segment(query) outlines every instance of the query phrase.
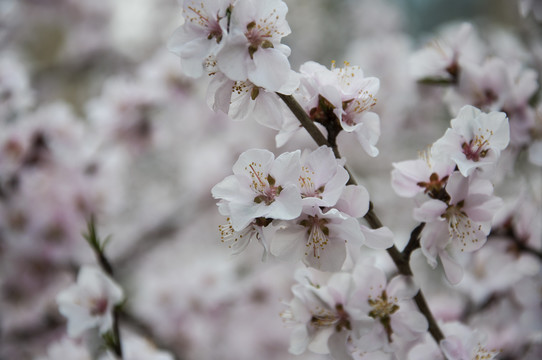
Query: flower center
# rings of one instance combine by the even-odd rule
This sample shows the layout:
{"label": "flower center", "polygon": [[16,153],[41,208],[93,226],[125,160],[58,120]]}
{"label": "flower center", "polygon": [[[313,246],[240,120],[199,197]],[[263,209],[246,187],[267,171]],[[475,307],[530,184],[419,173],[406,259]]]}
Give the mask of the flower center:
{"label": "flower center", "polygon": [[308,256],[310,249],[314,257],[318,259],[320,258],[320,252],[323,251],[328,243],[329,229],[326,225],[329,222],[325,219],[321,219],[316,216],[308,216],[308,218],[301,221],[299,224],[307,228],[308,240],[306,244],[307,252],[305,252],[305,256]]}
{"label": "flower center", "polygon": [[343,329],[352,330],[351,324],[349,319],[349,315],[344,309],[343,304],[337,304],[335,308],[335,312],[331,311],[322,309],[312,316],[310,322],[311,325],[317,328],[327,327],[331,326],[335,326],[335,330],[339,332]]}
{"label": "flower center", "polygon": [[108,306],[108,302],[107,298],[99,298],[97,299],[92,299],[91,302],[91,309],[90,314],[93,316],[103,315],[106,311]]}
{"label": "flower center", "polygon": [[392,299],[388,298],[387,294],[385,290],[383,290],[382,294],[375,298],[369,297],[368,302],[372,309],[368,315],[373,318],[380,321],[386,331],[389,342],[392,342],[391,334],[392,336],[391,320],[390,316],[396,312],[400,308],[397,304],[397,298]]}
{"label": "flower center", "polygon": [[268,26],[262,28],[262,26],[253,21],[247,25],[247,30],[245,33],[245,35],[250,44],[248,50],[251,59],[253,59],[253,54],[257,51],[260,46],[263,48],[272,48],[274,47],[271,41],[268,39],[272,37],[271,31],[270,31]]}
{"label": "flower center", "polygon": [[258,195],[254,198],[254,202],[258,204],[264,202],[267,206],[274,202],[275,198],[280,194],[283,189],[282,186],[275,186],[275,179],[269,174],[265,177],[263,173],[260,169],[262,164],[257,164],[253,162],[245,168],[250,174],[252,180],[251,187]]}
{"label": "flower center", "polygon": [[207,16],[203,13],[204,5],[202,2],[200,10],[192,6],[188,6],[189,13],[185,15],[189,21],[197,24],[202,27],[207,28],[208,34],[207,39],[210,40],[215,38],[217,43],[221,42],[223,35],[222,29],[219,24],[221,17],[217,14],[216,18],[211,18]]}
{"label": "flower center", "polygon": [[305,175],[299,176],[299,182],[301,189],[301,193],[303,198],[309,197],[313,197],[322,198],[321,194],[325,189],[325,184],[318,188],[316,188],[311,176],[315,175],[314,171],[308,169],[307,167],[303,166],[302,171]]}
{"label": "flower center", "polygon": [[486,156],[489,150],[484,148],[490,142],[482,135],[476,135],[473,140],[468,143],[464,142],[462,145],[462,149],[467,159],[477,162],[482,158]]}

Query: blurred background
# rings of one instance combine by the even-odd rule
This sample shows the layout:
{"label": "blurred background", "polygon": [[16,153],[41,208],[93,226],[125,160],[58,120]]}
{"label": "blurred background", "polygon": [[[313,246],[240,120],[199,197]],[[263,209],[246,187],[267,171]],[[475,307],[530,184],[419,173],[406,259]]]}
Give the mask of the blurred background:
{"label": "blurred background", "polygon": [[[261,261],[261,250],[256,243],[236,257],[219,241],[218,226],[224,223],[210,194],[211,187],[228,175],[239,154],[249,148],[266,148],[276,152],[316,146],[307,136],[300,136],[283,148],[275,149],[274,132],[253,122],[230,122],[224,114],[211,112],[206,103],[206,79],[192,79],[182,75],[180,60],[166,49],[167,38],[183,22],[179,3],[174,0],[0,0],[0,229],[0,360],[47,359],[48,349],[66,336],[65,323],[54,300],[57,293],[73,283],[80,264],[95,264],[94,255],[81,235],[91,214],[95,215],[101,237],[113,236],[106,249],[116,271],[116,277],[128,295],[126,307],[130,315],[121,321],[123,332],[138,335],[181,359],[294,359],[287,352],[291,328],[279,316],[290,297],[294,264]],[[448,25],[466,21],[474,23],[486,43],[514,54],[530,54],[528,67],[542,69],[541,28],[531,17],[521,18],[516,0],[453,1],[439,0],[287,0],[292,34],[282,40],[293,49],[290,61],[294,70],[310,59],[329,66],[333,60],[362,66],[367,76],[376,76],[382,81],[377,109],[383,125],[378,158],[368,158],[357,144],[345,140],[339,145],[350,167],[368,189],[384,222],[392,225],[398,244],[404,244],[415,223],[410,216],[412,202],[394,197],[390,185],[391,162],[414,158],[448,128],[450,115],[439,94],[419,87],[409,74],[408,57]],[[531,189],[542,188],[538,168],[530,178]],[[516,189],[503,186],[502,193],[516,196]],[[307,354],[299,359],[323,359],[327,357]],[[540,204],[540,190],[535,191],[535,199]]]}

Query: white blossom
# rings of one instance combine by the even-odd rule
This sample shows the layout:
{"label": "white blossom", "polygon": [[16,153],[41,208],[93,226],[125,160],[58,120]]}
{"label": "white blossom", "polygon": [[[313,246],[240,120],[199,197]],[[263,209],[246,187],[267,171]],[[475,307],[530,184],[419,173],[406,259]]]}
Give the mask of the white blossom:
{"label": "white blossom", "polygon": [[58,304],[60,313],[66,317],[68,321],[68,333],[70,337],[79,337],[87,330],[98,326],[100,334],[105,333],[111,329],[113,322],[113,308],[122,301],[124,296],[123,291],[114,281],[97,268],[88,266],[83,266],[80,270],[77,279],[77,283],[58,294],[56,300]]}

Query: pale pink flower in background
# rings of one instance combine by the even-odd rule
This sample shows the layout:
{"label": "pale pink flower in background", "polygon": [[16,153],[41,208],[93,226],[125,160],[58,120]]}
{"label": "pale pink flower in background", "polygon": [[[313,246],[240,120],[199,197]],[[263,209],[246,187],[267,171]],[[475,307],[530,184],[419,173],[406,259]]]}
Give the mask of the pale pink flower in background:
{"label": "pale pink flower in background", "polygon": [[493,167],[496,163],[501,153],[508,145],[510,136],[508,120],[505,113],[501,112],[496,112],[484,113],[475,107],[467,105],[460,110],[456,118],[451,120],[451,128],[447,130],[443,137],[438,140],[433,144],[432,151],[432,155],[437,159],[455,162],[460,171],[463,176],[470,176],[477,168],[484,169]]}
{"label": "pale pink flower in background", "polygon": [[413,197],[422,192],[432,195],[436,194],[444,188],[449,176],[453,171],[455,167],[454,163],[443,161],[435,161],[430,152],[421,155],[419,159],[403,161],[392,164],[394,168],[391,174],[392,181],[391,185],[394,190],[399,196],[406,197]]}
{"label": "pale pink flower in background", "polygon": [[400,275],[395,277],[388,282],[384,272],[378,268],[361,263],[354,268],[353,278],[357,288],[352,298],[358,303],[361,310],[368,317],[362,320],[364,332],[356,343],[357,347],[362,351],[370,352],[378,350],[391,351],[395,336],[406,341],[411,341],[421,337],[427,330],[428,324],[426,318],[415,309],[412,299],[420,289],[415,285],[411,277]]}
{"label": "pale pink flower in background", "polygon": [[34,93],[30,86],[30,82],[29,75],[17,55],[6,51],[0,59],[0,118],[3,122],[9,120],[18,115],[28,110],[34,104]]}
{"label": "pale pink flower in background", "polygon": [[443,326],[443,331],[446,336],[445,339],[440,342],[440,347],[448,360],[481,359],[492,360],[498,355],[499,351],[495,349],[486,349],[487,338],[484,334],[480,332],[460,323],[448,323]]}
{"label": "pale pink flower in background", "polygon": [[517,61],[507,65],[508,85],[509,89],[506,95],[502,109],[506,113],[509,118],[510,128],[510,144],[517,147],[522,146],[532,141],[533,129],[536,125],[536,111],[530,104],[531,99],[536,93],[539,88],[538,77],[538,72],[532,69],[525,68],[523,64]]}
{"label": "pale pink flower in background", "polygon": [[92,358],[88,350],[85,345],[72,339],[68,338],[64,338],[54,343],[49,346],[47,350],[47,356],[38,357],[36,360],[56,360],[60,359],[81,360],[91,360]]}
{"label": "pale pink flower in background", "polygon": [[339,271],[346,259],[348,247],[360,247],[364,242],[365,238],[356,219],[346,215],[333,208],[324,213],[318,206],[304,208],[300,217],[294,221],[282,223],[271,241],[270,248],[271,253],[281,259],[294,261],[302,259],[306,265],[324,271]]}
{"label": "pale pink flower in background", "polygon": [[224,216],[229,216],[234,230],[239,231],[243,229],[256,219],[262,217],[283,220],[290,220],[300,216],[302,208],[302,200],[297,184],[301,169],[300,160],[300,151],[284,153],[275,159],[274,154],[267,150],[251,149],[242,153],[233,167],[233,175],[229,176],[213,187],[212,192],[213,197],[220,200],[218,204],[219,210]]}
{"label": "pale pink flower in background", "polygon": [[455,24],[443,30],[440,36],[431,42],[424,48],[414,53],[410,59],[410,67],[412,76],[418,80],[429,79],[455,81],[465,63],[477,62],[482,58],[483,48],[476,32],[472,24],[468,23]]}
{"label": "pale pink flower in background", "polygon": [[452,113],[457,113],[461,107],[468,104],[488,112],[501,110],[510,91],[510,84],[508,80],[508,66],[501,58],[490,58],[481,64],[470,62],[462,65],[457,86],[451,87],[444,97],[444,101],[448,104]]}
{"label": "pale pink flower in background", "polygon": [[101,335],[110,330],[113,324],[113,308],[122,301],[124,297],[122,288],[100,270],[94,267],[88,266],[83,266],[80,270],[77,279],[77,283],[57,295],[56,299],[60,313],[66,317],[68,322],[67,327],[69,337],[79,337],[87,330],[98,326]]}
{"label": "pale pink flower in background", "polygon": [[[123,336],[122,340],[123,360],[174,360],[174,357],[168,352],[157,349],[155,345],[146,339],[131,335],[129,336]],[[101,356],[98,360],[116,360],[120,359],[109,351],[105,355]]]}
{"label": "pale pink flower in background", "polygon": [[180,56],[181,62],[181,69],[185,75],[193,77],[199,77],[203,74],[206,58],[215,56],[224,44],[224,40],[227,35],[227,26],[228,18],[226,12],[231,5],[232,1],[228,0],[185,0],[183,3],[183,15],[185,22],[173,34],[168,43],[169,50]]}
{"label": "pale pink flower in background", "polygon": [[436,257],[439,256],[443,264],[445,272],[451,283],[458,283],[462,277],[462,271],[457,262],[449,256],[448,251],[457,252],[469,252],[476,251],[484,245],[491,228],[492,219],[503,202],[500,198],[493,196],[493,186],[489,181],[473,175],[466,179],[458,172],[454,172],[450,176],[446,187],[446,191],[450,198],[449,203],[435,199],[429,200],[414,210],[414,218],[419,221],[426,222],[426,226],[421,235],[421,248],[429,263],[432,267],[436,267]]}
{"label": "pale pink flower in background", "polygon": [[236,81],[244,81],[248,79],[254,84],[270,91],[278,91],[289,81],[291,71],[288,57],[291,51],[289,47],[280,43],[282,38],[292,32],[285,17],[288,10],[287,5],[281,0],[271,0],[263,2],[254,0],[240,0],[235,3],[232,11],[229,35],[225,39],[225,44],[216,57],[218,68],[229,78]]}

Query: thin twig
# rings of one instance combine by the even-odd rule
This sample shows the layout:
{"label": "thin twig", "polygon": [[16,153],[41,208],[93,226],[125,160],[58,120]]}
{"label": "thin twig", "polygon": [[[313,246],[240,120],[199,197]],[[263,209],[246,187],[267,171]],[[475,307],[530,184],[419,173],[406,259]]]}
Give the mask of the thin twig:
{"label": "thin twig", "polygon": [[[276,93],[284,102],[319,146],[325,145],[330,146],[327,140],[293,96]],[[421,289],[414,298],[419,309],[428,321],[430,333],[437,343],[445,338],[429,308]],[[409,259],[403,254],[394,245],[386,250],[402,275],[413,276],[409,263]],[[372,202],[370,202],[369,210],[364,217],[367,222],[372,229],[377,229],[383,227],[382,223],[374,211]],[[354,185],[357,184],[352,175],[348,170],[350,177],[348,184]],[[335,146],[334,152],[336,157],[339,158],[338,150]]]}
{"label": "thin twig", "polygon": [[[112,265],[106,257],[104,249],[108,239],[107,237],[103,242],[98,235],[96,229],[95,219],[92,214],[87,227],[88,233],[83,235],[95,253],[98,261],[103,271],[107,273],[112,279],[114,274]],[[113,310],[113,324],[112,322],[113,339],[112,344],[109,344],[112,349],[119,358],[123,359],[122,345],[119,328],[120,307],[115,306]]]}

